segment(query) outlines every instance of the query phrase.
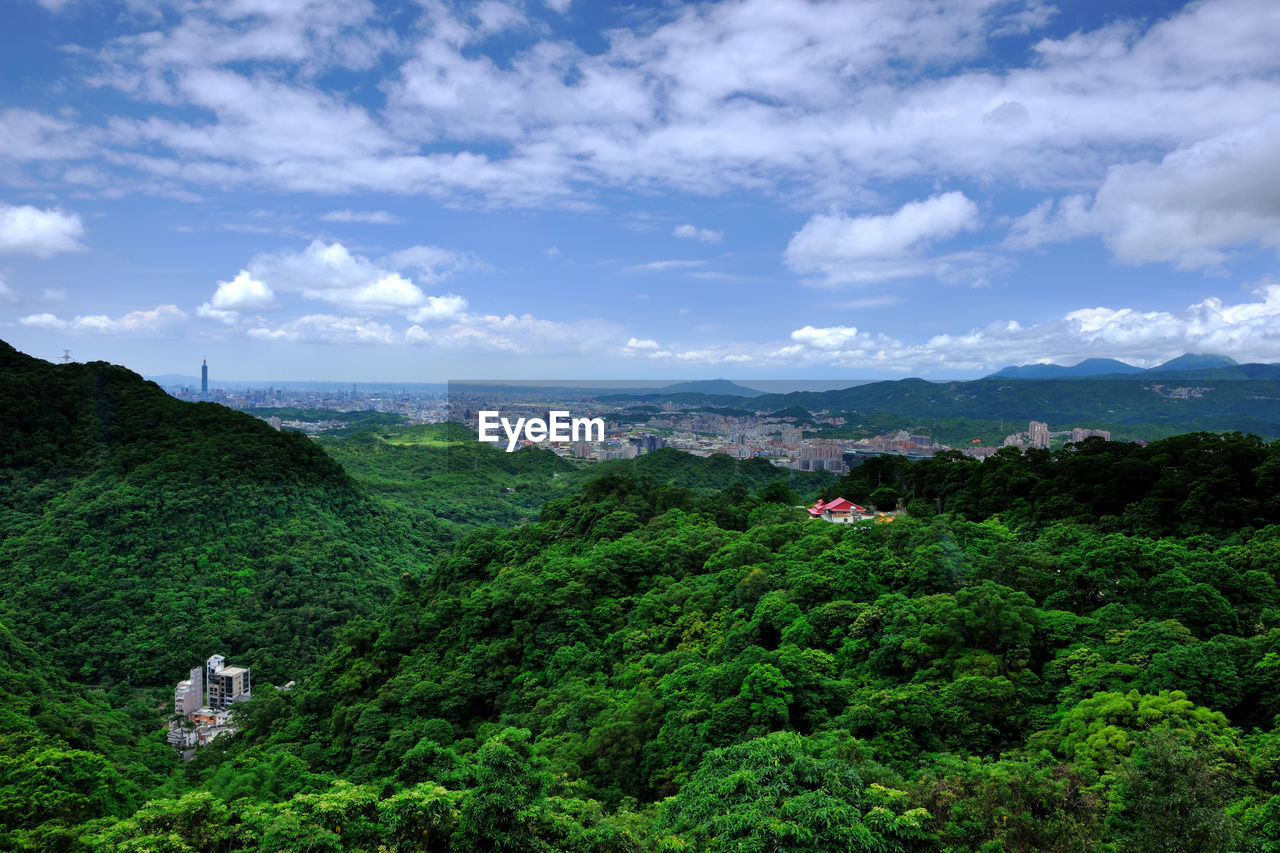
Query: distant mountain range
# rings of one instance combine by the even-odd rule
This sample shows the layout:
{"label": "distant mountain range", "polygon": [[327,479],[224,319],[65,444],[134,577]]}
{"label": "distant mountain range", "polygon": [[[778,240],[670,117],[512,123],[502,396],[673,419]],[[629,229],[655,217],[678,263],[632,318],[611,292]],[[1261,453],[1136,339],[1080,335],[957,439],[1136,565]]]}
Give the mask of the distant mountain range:
{"label": "distant mountain range", "polygon": [[1055,364],[1032,364],[1007,367],[985,378],[1015,378],[1028,379],[1073,378],[1206,370],[1218,368],[1237,367],[1238,363],[1230,357],[1221,355],[1188,353],[1152,368],[1141,368],[1116,359],[1104,358],[1090,358],[1071,366]]}
{"label": "distant mountain range", "polygon": [[1145,426],[1149,435],[1200,430],[1250,432],[1265,437],[1280,437],[1280,364],[1240,364],[1224,356],[1188,354],[1147,370],[1110,359],[1093,359],[1074,366],[1034,365],[1008,369],[978,380],[933,382],[916,378],[875,382],[837,390],[750,395],[685,391],[638,395],[634,393],[598,397],[613,403],[663,403],[729,407],[808,420],[812,413],[840,414],[862,420],[882,414],[914,419],[970,419],[974,421],[1047,421],[1056,429],[1077,425],[1129,430]]}
{"label": "distant mountain range", "polygon": [[752,397],[763,396],[765,392],[735,383],[724,378],[714,380],[705,380],[681,382],[666,386],[660,389],[661,394],[671,394],[698,393],[712,395],[731,395],[743,397]]}

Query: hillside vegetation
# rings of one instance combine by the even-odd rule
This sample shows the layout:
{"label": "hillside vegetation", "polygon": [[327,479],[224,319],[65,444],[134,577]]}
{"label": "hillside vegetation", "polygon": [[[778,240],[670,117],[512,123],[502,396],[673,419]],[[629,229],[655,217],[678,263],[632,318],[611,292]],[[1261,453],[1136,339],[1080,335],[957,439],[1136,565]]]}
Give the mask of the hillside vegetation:
{"label": "hillside vegetation", "polygon": [[[1176,488],[1160,478],[1137,481],[1106,519],[1029,517],[1011,524],[992,511],[897,518],[893,523],[840,526],[802,519],[776,487],[703,496],[629,476],[607,476],[544,508],[537,523],[470,537],[404,589],[382,619],[351,624],[321,670],[297,691],[252,700],[242,735],[190,765],[191,792],[85,835],[110,850],[154,842],[161,828],[191,839],[177,815],[203,808],[220,845],[289,850],[284,839],[323,838],[329,849],[532,850],[1268,850],[1280,839],[1280,730],[1280,588],[1280,533],[1271,505],[1259,504],[1232,529],[1209,515],[1200,529],[1161,536],[1137,509]],[[1262,494],[1280,446],[1204,434],[1145,451],[1207,460],[1183,476],[1189,491],[1232,483]],[[1014,465],[997,462],[981,490],[1016,504]],[[973,478],[969,462],[942,458],[927,469],[933,477]],[[1066,467],[1057,486],[1086,469]]]}
{"label": "hillside vegetation", "polygon": [[[0,849],[94,851],[899,851],[1269,851],[1280,847],[1280,445],[1237,433],[1181,435],[1144,446],[1090,441],[1053,452],[1002,451],[983,464],[949,453],[924,462],[873,459],[843,479],[792,476],[766,465],[668,452],[587,467],[532,450],[509,454],[464,440],[454,426],[385,426],[319,443],[216,406],[178,403],[130,373],[103,364],[51,366],[0,348],[3,537],[0,553]],[[255,697],[238,709],[239,731],[179,766],[160,739],[172,694],[136,690],[148,678],[165,685],[214,650],[255,666]],[[809,519],[796,505],[816,492],[909,508],[886,523],[835,525]],[[295,690],[273,691],[267,681],[303,672]]]}
{"label": "hillside vegetation", "polygon": [[389,600],[401,571],[420,571],[421,545],[432,532],[412,530],[403,511],[369,499],[346,472],[303,434],[276,431],[259,420],[214,404],[181,403],[131,372],[105,363],[51,365],[0,344],[0,409],[5,412],[0,438],[0,594],[3,618],[18,635],[46,650],[80,680],[128,679],[145,683],[167,683],[215,651],[231,650],[268,680],[283,681],[306,670],[328,649],[334,629],[361,615],[373,615]]}
{"label": "hillside vegetation", "polygon": [[319,439],[325,450],[369,492],[426,520],[451,543],[479,526],[514,526],[535,520],[542,506],[553,499],[576,493],[585,483],[608,474],[643,476],[662,484],[676,486],[697,493],[725,489],[737,483],[751,491],[776,482],[806,497],[835,480],[828,472],[785,471],[761,459],[737,461],[723,454],[701,459],[669,448],[632,459],[601,462],[563,459],[546,450],[527,448],[511,453],[475,440],[475,434],[459,423],[443,423],[367,430],[348,437]]}

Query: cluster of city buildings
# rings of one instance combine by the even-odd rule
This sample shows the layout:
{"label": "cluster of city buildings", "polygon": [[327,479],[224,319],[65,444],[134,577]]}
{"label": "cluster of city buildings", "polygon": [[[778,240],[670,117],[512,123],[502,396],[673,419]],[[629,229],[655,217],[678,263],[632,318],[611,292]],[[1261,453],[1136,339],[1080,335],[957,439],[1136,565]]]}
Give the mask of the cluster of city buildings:
{"label": "cluster of city buildings", "polygon": [[[545,418],[557,406],[574,416],[597,417],[605,422],[604,441],[540,442],[536,445],[566,457],[601,460],[628,459],[666,447],[701,456],[723,454],[737,459],[764,458],[779,466],[804,471],[826,471],[840,475],[877,456],[895,455],[912,460],[925,459],[950,448],[923,434],[902,430],[857,440],[824,438],[811,434],[819,419],[824,426],[839,421],[821,413],[812,416],[814,423],[785,416],[760,413],[706,411],[706,406],[686,406],[668,401],[652,405],[638,404],[633,400],[557,399],[544,396],[501,400],[453,399],[452,419],[478,429],[478,412],[487,407],[500,409],[513,417]],[[1023,449],[1049,447],[1054,439],[1063,438],[1077,443],[1094,435],[1110,441],[1108,431],[1082,428],[1053,432],[1045,422],[1031,421],[1027,430],[1009,435],[1003,444]],[[982,460],[999,449],[976,442],[960,449],[960,453]]]}
{"label": "cluster of city buildings", "polygon": [[1054,432],[1050,430],[1047,423],[1032,420],[1029,424],[1028,430],[1011,434],[1004,439],[1003,446],[1013,446],[1023,450],[1034,448],[1043,449],[1049,447],[1053,438],[1063,438],[1074,443],[1079,443],[1091,437],[1099,437],[1106,441],[1110,441],[1110,431],[1082,428]]}
{"label": "cluster of city buildings", "polygon": [[174,715],[169,724],[167,742],[183,751],[206,745],[216,737],[236,731],[231,722],[231,709],[234,704],[248,700],[251,695],[250,670],[246,667],[228,665],[223,655],[212,655],[203,667],[198,666],[191,669],[188,678],[177,683],[174,694]]}
{"label": "cluster of city buildings", "polygon": [[573,457],[578,458],[595,458],[601,460],[630,459],[668,446],[667,440],[655,434],[625,435],[615,435],[604,442],[576,442],[573,446]]}
{"label": "cluster of city buildings", "polygon": [[[628,396],[612,399],[593,395],[584,389],[504,388],[484,397],[473,389],[452,394],[438,391],[313,388],[210,388],[207,366],[203,364],[201,388],[182,386],[165,389],[181,399],[215,401],[234,408],[290,407],[348,412],[372,410],[401,414],[412,424],[453,420],[477,429],[480,410],[499,409],[514,416],[546,418],[551,409],[565,410],[572,416],[602,417],[607,427],[604,441],[542,442],[538,445],[565,457],[602,460],[629,459],[667,447],[700,456],[723,454],[738,459],[764,458],[776,465],[803,471],[826,471],[841,475],[872,457],[890,455],[922,460],[950,447],[936,443],[931,437],[902,430],[856,441],[815,437],[814,428],[843,425],[844,419],[826,412],[815,412],[803,424],[795,418],[662,400],[649,404]],[[1048,448],[1057,437],[1077,443],[1095,435],[1109,441],[1108,431],[1081,428],[1052,432],[1047,423],[1033,420],[1026,430],[1008,435],[1002,445],[1021,449]],[[271,417],[266,419],[275,429],[292,428],[314,433],[349,425],[344,421],[303,422]],[[959,452],[983,460],[999,449],[976,441]],[[1168,393],[1195,396],[1202,388],[1175,388]],[[1169,389],[1153,386],[1158,393]]]}
{"label": "cluster of city buildings", "polygon": [[1163,398],[1173,400],[1188,400],[1202,398],[1205,392],[1212,391],[1213,387],[1185,386],[1169,386],[1161,384],[1156,384],[1148,386],[1144,386],[1144,390],[1148,390]]}
{"label": "cluster of city buildings", "polygon": [[[250,385],[243,387],[210,386],[208,361],[201,365],[201,380],[199,388],[188,384],[171,384],[163,386],[170,395],[186,401],[210,401],[241,410],[264,408],[324,409],[342,412],[378,411],[400,414],[410,423],[429,423],[445,421],[448,410],[448,395],[442,387],[400,388],[377,387],[363,388],[353,384],[349,390],[330,383],[299,383],[300,387],[278,388],[272,386]],[[348,425],[344,422],[317,423],[283,421],[283,426],[313,432]]]}

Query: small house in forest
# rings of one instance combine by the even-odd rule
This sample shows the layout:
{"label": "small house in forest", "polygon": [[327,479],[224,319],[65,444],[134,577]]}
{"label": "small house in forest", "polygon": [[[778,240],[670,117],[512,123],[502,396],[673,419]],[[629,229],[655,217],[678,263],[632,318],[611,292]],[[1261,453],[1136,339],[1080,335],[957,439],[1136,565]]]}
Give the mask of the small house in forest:
{"label": "small house in forest", "polygon": [[871,516],[866,509],[841,497],[828,502],[820,499],[807,510],[811,517],[834,523],[851,523]]}

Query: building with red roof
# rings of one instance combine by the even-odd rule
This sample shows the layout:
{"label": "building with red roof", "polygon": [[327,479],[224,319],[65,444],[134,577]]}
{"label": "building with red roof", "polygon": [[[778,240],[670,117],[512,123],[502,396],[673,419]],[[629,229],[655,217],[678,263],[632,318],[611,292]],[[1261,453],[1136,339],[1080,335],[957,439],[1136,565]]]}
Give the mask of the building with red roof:
{"label": "building with red roof", "polygon": [[866,509],[841,497],[828,502],[819,499],[808,511],[811,517],[834,523],[849,523],[871,517]]}

